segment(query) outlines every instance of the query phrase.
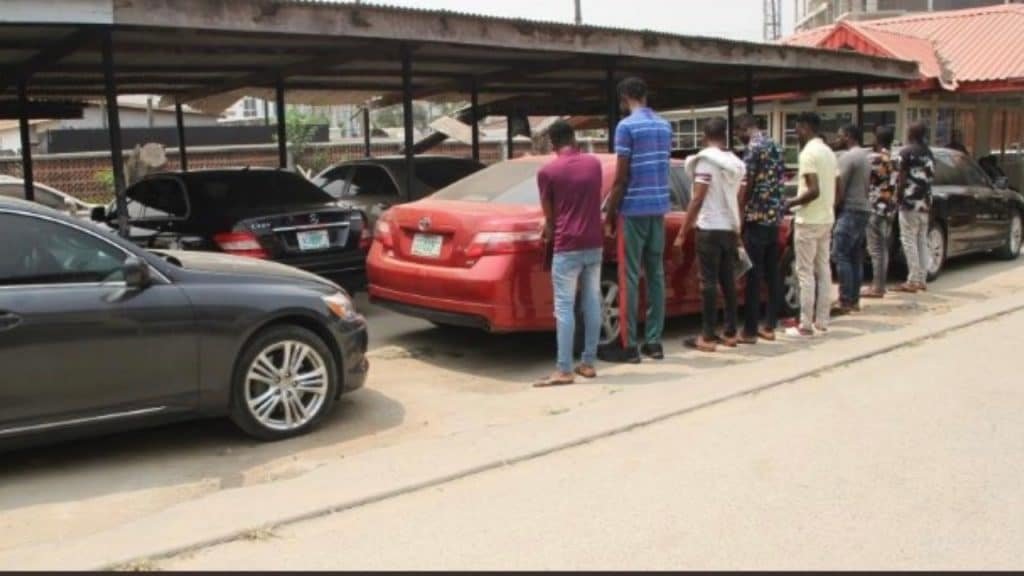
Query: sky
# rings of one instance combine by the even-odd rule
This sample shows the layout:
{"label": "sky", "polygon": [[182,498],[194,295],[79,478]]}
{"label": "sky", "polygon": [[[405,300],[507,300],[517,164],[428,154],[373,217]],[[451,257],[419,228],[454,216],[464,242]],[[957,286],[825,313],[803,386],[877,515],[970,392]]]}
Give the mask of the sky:
{"label": "sky", "polygon": [[[763,0],[582,0],[583,23],[595,25],[637,29],[647,29],[678,34],[710,36],[757,41],[763,37]],[[570,22],[574,21],[574,0],[369,0],[369,2],[429,9],[441,9],[499,16]],[[789,33],[793,26],[793,0],[783,0],[783,34]]]}

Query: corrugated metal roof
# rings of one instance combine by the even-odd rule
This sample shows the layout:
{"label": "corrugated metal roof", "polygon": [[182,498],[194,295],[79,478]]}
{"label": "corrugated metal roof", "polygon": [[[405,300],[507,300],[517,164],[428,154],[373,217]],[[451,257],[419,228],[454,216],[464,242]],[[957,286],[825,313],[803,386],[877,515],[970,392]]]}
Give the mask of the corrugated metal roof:
{"label": "corrugated metal roof", "polygon": [[941,79],[952,85],[975,82],[1004,82],[1024,79],[1024,9],[1024,5],[1009,4],[983,8],[925,13],[863,22],[844,22],[800,33],[783,40],[784,44],[824,47],[841,26],[855,29],[873,42],[880,44],[893,56],[918,61],[922,74],[932,78]]}

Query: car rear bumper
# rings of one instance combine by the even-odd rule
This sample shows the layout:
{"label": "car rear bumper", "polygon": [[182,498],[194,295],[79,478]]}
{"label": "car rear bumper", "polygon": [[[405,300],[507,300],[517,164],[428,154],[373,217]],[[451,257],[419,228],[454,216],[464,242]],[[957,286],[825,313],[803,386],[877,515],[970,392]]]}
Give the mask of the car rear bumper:
{"label": "car rear bumper", "polygon": [[367,284],[365,255],[362,252],[358,253],[290,257],[280,258],[275,261],[315,274],[339,284],[351,292],[365,289]]}

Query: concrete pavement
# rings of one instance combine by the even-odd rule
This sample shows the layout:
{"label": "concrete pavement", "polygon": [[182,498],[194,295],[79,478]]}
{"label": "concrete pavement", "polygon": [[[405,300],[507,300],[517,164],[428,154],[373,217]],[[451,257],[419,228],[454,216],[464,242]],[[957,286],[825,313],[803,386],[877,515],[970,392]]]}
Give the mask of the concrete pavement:
{"label": "concrete pavement", "polygon": [[149,565],[169,569],[257,570],[298,569],[1016,569],[1024,568],[1024,418],[1024,389],[1021,385],[1020,337],[1024,312],[1016,312],[763,392],[725,402],[629,432],[513,466],[506,467]]}
{"label": "concrete pavement", "polygon": [[[596,384],[540,392],[529,389],[530,368],[522,368],[520,359],[532,353],[501,339],[476,339],[468,349],[464,341],[436,342],[433,348],[402,347],[416,353],[377,357],[377,373],[397,380],[376,378],[367,393],[392,393],[402,374],[414,376],[403,385],[402,405],[408,416],[427,399],[446,409],[427,425],[402,424],[417,431],[413,434],[359,437],[332,446],[329,429],[294,442],[273,445],[268,448],[286,456],[288,447],[297,449],[275,476],[232,486],[205,485],[203,491],[175,495],[181,499],[156,501],[146,493],[133,493],[108,479],[145,468],[138,462],[109,457],[85,462],[99,480],[105,475],[109,497],[76,500],[74,491],[85,475],[69,462],[59,470],[68,489],[33,483],[31,469],[23,471],[24,481],[0,484],[0,504],[9,505],[13,500],[1,496],[34,488],[39,497],[67,498],[67,504],[14,507],[0,516],[0,526],[15,542],[0,544],[0,567],[96,567],[159,555],[249,535],[256,529],[360,506],[514,462],[527,460],[776,386],[828,367],[873,355],[1023,306],[1019,288],[1024,282],[1024,266],[978,260],[951,270],[927,296],[899,297],[873,304],[860,316],[840,319],[828,338],[809,342],[783,342],[740,349],[713,357],[675,350],[664,363],[606,369]],[[73,525],[78,532],[62,537],[17,543],[38,524],[42,511],[54,515],[43,527]],[[203,465],[186,459],[162,458],[162,476],[173,478],[178,471]],[[492,349],[506,360],[484,378],[468,376],[482,362],[494,366]],[[226,457],[247,462],[269,447],[253,445]],[[341,458],[309,458],[306,442],[325,441],[313,454],[341,453]],[[480,353],[442,356],[445,344]],[[147,458],[146,445],[136,441],[134,448]],[[348,414],[358,416],[358,396]],[[548,371],[546,355],[536,374]]]}

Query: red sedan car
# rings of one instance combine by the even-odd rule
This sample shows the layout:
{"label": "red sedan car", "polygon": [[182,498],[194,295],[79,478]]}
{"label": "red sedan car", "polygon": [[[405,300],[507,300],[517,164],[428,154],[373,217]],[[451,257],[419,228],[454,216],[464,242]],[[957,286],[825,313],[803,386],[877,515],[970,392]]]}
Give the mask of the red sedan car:
{"label": "red sedan car", "polygon": [[[545,249],[540,234],[543,218],[535,175],[552,157],[523,157],[490,166],[420,201],[391,208],[378,221],[368,259],[369,294],[373,302],[405,314],[426,319],[436,324],[474,327],[493,332],[546,331],[555,330],[552,281],[545,267]],[[701,308],[698,269],[692,241],[684,254],[670,246],[682,225],[691,187],[682,162],[673,161],[671,172],[673,210],[666,218],[666,284],[667,316],[699,313]],[[615,241],[609,238],[605,246],[606,267],[601,284],[604,310],[601,342],[609,342],[618,336],[620,323]],[[616,160],[614,155],[599,155],[604,174],[602,195],[607,199],[614,177]],[[788,249],[784,251],[785,300],[789,303],[795,283]],[[780,228],[780,242],[787,245],[790,232],[788,222]]]}

